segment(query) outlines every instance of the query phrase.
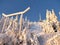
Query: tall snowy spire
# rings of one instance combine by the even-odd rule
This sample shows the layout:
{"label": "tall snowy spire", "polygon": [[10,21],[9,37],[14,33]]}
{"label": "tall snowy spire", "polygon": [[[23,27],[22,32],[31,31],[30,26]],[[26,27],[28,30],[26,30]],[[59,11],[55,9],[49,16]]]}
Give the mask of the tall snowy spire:
{"label": "tall snowy spire", "polygon": [[18,15],[16,15],[15,20],[17,23],[18,21]]}
{"label": "tall snowy spire", "polygon": [[27,21],[27,15],[25,18],[25,21]]}
{"label": "tall snowy spire", "polygon": [[60,20],[60,11],[59,13],[59,22]]}
{"label": "tall snowy spire", "polygon": [[20,23],[19,21],[20,25],[20,32],[22,30],[23,18],[23,14],[21,14],[20,19]]}
{"label": "tall snowy spire", "polygon": [[51,11],[47,10],[46,13],[46,18],[48,22],[50,22],[51,14],[52,16]]}
{"label": "tall snowy spire", "polygon": [[39,16],[39,21],[41,21],[41,13]]}
{"label": "tall snowy spire", "polygon": [[53,9],[52,10],[52,14],[55,15],[55,13]]}

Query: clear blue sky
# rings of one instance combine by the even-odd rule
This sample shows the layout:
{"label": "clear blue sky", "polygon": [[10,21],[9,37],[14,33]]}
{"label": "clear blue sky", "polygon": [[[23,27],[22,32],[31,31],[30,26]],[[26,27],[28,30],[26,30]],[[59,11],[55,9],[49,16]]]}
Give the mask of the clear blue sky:
{"label": "clear blue sky", "polygon": [[3,13],[8,14],[17,12],[22,11],[28,7],[30,6],[31,8],[28,12],[24,14],[24,18],[25,17],[27,16],[30,21],[38,21],[39,19],[39,14],[41,14],[42,18],[42,20],[45,19],[46,14],[45,16],[46,13],[46,9],[50,10],[54,9],[57,16],[58,16],[58,20],[60,18],[58,13],[60,10],[60,0],[0,0],[0,19],[2,14]]}

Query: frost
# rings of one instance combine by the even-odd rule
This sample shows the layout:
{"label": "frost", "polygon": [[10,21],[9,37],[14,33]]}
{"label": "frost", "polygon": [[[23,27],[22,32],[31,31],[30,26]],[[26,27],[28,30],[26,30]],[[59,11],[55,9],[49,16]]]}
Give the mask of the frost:
{"label": "frost", "polygon": [[[26,13],[30,8],[29,6],[27,9],[21,12],[13,13],[14,14],[9,14],[7,15],[3,13],[2,15],[3,15],[0,21],[0,45],[59,45],[60,43],[60,23],[57,18],[57,17],[54,12],[54,10],[50,11],[47,10],[46,15],[46,20],[44,20],[36,22],[31,22],[26,18],[25,20],[23,17],[24,13]],[[18,15],[20,15],[20,19],[18,21]],[[14,20],[13,16],[17,16],[16,17]]]}

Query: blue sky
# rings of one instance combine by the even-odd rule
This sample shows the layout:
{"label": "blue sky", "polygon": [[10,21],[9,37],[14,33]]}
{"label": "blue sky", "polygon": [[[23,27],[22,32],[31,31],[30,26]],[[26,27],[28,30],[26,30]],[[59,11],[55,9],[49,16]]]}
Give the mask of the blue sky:
{"label": "blue sky", "polygon": [[27,15],[27,18],[31,21],[38,21],[39,20],[39,16],[41,13],[42,19],[42,20],[45,19],[46,15],[46,9],[50,10],[54,9],[55,12],[58,17],[59,20],[60,18],[58,13],[60,10],[60,0],[0,0],[0,19],[2,17],[2,13],[8,14],[17,12],[25,10],[26,8],[30,6],[31,9],[26,13],[24,15],[24,19]]}

